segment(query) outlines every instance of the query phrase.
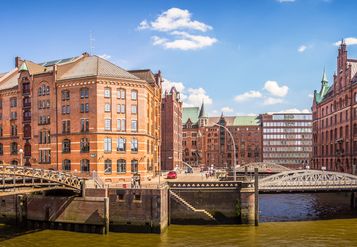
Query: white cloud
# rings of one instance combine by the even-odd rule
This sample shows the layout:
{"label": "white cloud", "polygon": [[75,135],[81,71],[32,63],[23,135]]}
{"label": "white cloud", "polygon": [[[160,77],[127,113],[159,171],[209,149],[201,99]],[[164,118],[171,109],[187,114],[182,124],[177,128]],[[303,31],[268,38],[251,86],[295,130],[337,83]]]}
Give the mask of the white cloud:
{"label": "white cloud", "polygon": [[206,106],[207,105],[211,105],[213,102],[212,97],[208,96],[206,91],[202,88],[190,88],[186,89],[185,85],[181,82],[173,82],[169,80],[165,79],[164,80],[162,84],[162,87],[163,95],[167,89],[168,92],[174,86],[180,94],[181,95],[181,99],[183,102],[183,107],[201,106],[202,102],[204,102]]}
{"label": "white cloud", "polygon": [[262,96],[262,94],[258,91],[251,90],[251,91],[235,96],[235,101],[240,102],[246,101],[254,98],[261,98]]}
{"label": "white cloud", "polygon": [[266,105],[272,105],[279,104],[283,102],[283,99],[279,98],[267,97],[266,99],[265,97],[263,104]]}
{"label": "white cloud", "polygon": [[226,107],[221,108],[221,111],[224,113],[229,113],[233,112],[233,109],[229,107],[226,106]]}
{"label": "white cloud", "polygon": [[109,60],[111,57],[112,56],[107,54],[103,54],[98,56],[104,59]]}
{"label": "white cloud", "polygon": [[291,3],[296,1],[294,0],[277,0],[277,2],[282,3]]}
{"label": "white cloud", "polygon": [[184,106],[200,106],[204,101],[205,105],[211,105],[213,102],[212,98],[209,97],[206,92],[203,88],[188,88],[187,92],[187,96],[188,95],[186,100],[184,100]]}
{"label": "white cloud", "polygon": [[[345,38],[344,41],[346,45],[357,45],[357,38],[355,37],[347,37],[349,38]],[[341,41],[337,41],[339,42],[335,42],[334,45],[338,46],[341,45]]]}
{"label": "white cloud", "polygon": [[197,21],[191,19],[192,15],[188,10],[177,8],[171,8],[159,15],[155,21],[149,23],[146,19],[139,24],[138,30],[147,29],[152,29],[158,31],[164,32],[176,30],[194,30],[198,31],[205,32],[212,29],[212,27],[202,22]]}
{"label": "white cloud", "polygon": [[[206,32],[213,29],[212,27],[202,22],[197,21],[192,19],[192,14],[187,10],[176,8],[170,8],[159,15],[155,20],[150,22],[146,20],[141,21],[137,29],[140,30],[149,29],[154,31],[166,33],[164,37],[156,36],[156,35],[151,37],[153,45],[157,46],[161,46],[166,49],[177,49],[186,51],[191,50],[195,50],[211,46],[217,42],[216,38],[205,35],[200,35],[196,32]],[[189,33],[190,30],[196,33]]]}
{"label": "white cloud", "polygon": [[298,48],[298,52],[303,53],[307,48],[307,46],[306,45],[302,45]]}
{"label": "white cloud", "polygon": [[268,80],[269,81],[266,81],[264,85],[264,89],[268,91],[268,92],[274,96],[279,97],[283,97],[287,95],[289,89],[288,87],[284,85],[280,86],[279,85],[276,81],[272,81]]}
{"label": "white cloud", "polygon": [[169,40],[165,38],[161,38],[157,36],[153,36],[152,38],[153,42],[153,45],[158,45],[162,46],[167,49],[193,50],[199,49],[210,46],[217,42],[217,39],[207,36],[197,35],[193,35],[185,32],[173,31],[175,32],[171,32],[171,35],[176,37],[172,40]]}
{"label": "white cloud", "polygon": [[311,93],[309,94],[308,95],[309,98],[313,98],[315,96]]}
{"label": "white cloud", "polygon": [[312,112],[308,109],[300,109],[302,110],[295,108],[290,108],[292,109],[281,110],[283,111],[272,112],[268,112],[269,114],[278,113],[310,113]]}
{"label": "white cloud", "polygon": [[175,87],[178,92],[183,93],[185,88],[184,84],[181,82],[172,82],[166,79],[164,79],[164,81],[162,83],[162,92],[165,93],[165,91],[170,91],[172,87]]}

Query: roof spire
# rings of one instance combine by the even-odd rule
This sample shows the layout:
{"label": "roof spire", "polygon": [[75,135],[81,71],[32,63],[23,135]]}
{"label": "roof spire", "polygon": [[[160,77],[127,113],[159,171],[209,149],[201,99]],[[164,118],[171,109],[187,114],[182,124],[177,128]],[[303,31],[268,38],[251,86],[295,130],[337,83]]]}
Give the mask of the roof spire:
{"label": "roof spire", "polygon": [[326,73],[325,66],[324,66],[322,79],[321,82],[322,83],[328,83],[328,81]]}
{"label": "roof spire", "polygon": [[199,118],[202,118],[207,117],[206,112],[205,114],[204,101],[203,99],[202,102],[201,108],[199,114]]}

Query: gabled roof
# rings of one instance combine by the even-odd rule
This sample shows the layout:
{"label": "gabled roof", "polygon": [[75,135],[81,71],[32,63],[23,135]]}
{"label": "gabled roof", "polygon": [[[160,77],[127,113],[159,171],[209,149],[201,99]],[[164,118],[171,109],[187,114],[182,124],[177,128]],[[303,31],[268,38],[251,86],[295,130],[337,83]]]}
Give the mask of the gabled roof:
{"label": "gabled roof", "polygon": [[199,107],[185,107],[183,108],[182,117],[182,123],[185,125],[189,118],[193,124],[196,124],[198,121],[199,111]]}
{"label": "gabled roof", "polygon": [[92,76],[97,76],[114,78],[127,79],[134,79],[136,80],[141,79],[123,69],[112,63],[104,59],[94,55],[95,56],[85,56],[75,64],[71,68],[58,78],[60,80],[66,79],[77,78]]}
{"label": "gabled roof", "polygon": [[18,83],[19,74],[17,68],[16,68],[11,71],[7,73],[0,78],[0,90],[4,90],[9,89],[16,87],[17,87]]}
{"label": "gabled roof", "polygon": [[149,83],[155,83],[155,77],[151,70],[149,69],[146,69],[142,70],[129,70],[128,72],[139,78],[148,82]]}

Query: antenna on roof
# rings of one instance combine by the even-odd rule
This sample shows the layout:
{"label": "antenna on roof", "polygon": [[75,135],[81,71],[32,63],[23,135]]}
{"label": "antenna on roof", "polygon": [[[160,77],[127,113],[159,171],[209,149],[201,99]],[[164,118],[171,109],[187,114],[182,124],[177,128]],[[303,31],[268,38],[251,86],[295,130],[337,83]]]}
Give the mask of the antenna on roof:
{"label": "antenna on roof", "polygon": [[89,43],[90,47],[90,53],[92,56],[95,47],[94,44],[95,39],[93,35],[92,31],[90,31]]}

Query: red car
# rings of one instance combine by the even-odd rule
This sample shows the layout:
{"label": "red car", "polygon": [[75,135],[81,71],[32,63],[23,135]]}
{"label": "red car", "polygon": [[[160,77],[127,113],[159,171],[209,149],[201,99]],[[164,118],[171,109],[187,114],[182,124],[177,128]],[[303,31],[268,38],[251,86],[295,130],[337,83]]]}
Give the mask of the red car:
{"label": "red car", "polygon": [[167,179],[176,179],[177,177],[177,173],[174,171],[170,171],[167,175]]}

